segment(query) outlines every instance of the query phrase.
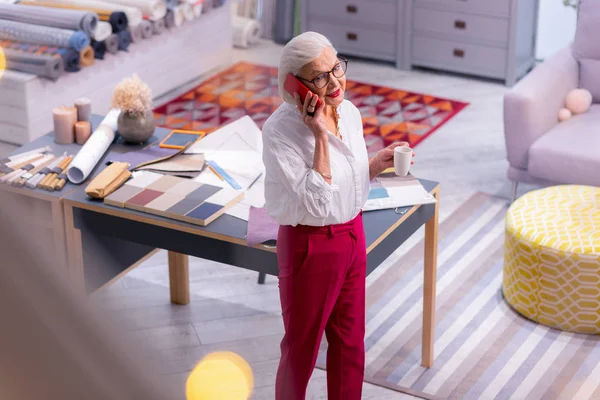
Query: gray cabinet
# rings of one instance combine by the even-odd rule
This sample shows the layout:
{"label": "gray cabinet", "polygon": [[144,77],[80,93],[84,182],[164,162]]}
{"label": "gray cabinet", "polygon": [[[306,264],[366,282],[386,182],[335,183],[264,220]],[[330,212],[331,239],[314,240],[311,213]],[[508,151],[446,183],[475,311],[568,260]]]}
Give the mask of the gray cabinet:
{"label": "gray cabinet", "polygon": [[395,62],[398,68],[408,69],[414,66],[424,67],[503,80],[510,87],[535,64],[535,36],[537,20],[538,0],[302,0],[302,31],[311,30],[322,33],[328,37],[342,54]]}

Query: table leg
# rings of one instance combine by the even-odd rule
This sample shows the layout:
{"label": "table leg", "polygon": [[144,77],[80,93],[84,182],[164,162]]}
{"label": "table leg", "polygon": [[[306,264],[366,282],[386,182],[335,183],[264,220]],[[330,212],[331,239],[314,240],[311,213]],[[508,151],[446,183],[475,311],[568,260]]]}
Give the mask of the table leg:
{"label": "table leg", "polygon": [[258,284],[264,284],[266,279],[266,274],[262,272],[259,272],[258,279]]}
{"label": "table leg", "polygon": [[168,254],[169,272],[170,286],[170,298],[172,303],[184,305],[190,303],[189,274],[188,256],[184,254],[169,251]]}
{"label": "table leg", "polygon": [[435,315],[436,281],[437,269],[438,227],[439,199],[439,192],[435,194],[436,199],[434,215],[426,222],[425,229],[424,269],[423,308],[422,349],[422,366],[428,368],[433,367],[434,349]]}

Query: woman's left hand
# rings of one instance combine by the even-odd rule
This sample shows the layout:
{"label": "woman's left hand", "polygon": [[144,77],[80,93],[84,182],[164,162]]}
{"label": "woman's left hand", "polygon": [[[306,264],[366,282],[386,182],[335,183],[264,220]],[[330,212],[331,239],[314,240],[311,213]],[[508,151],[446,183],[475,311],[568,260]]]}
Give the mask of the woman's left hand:
{"label": "woman's left hand", "polygon": [[[383,171],[388,168],[394,167],[394,148],[401,146],[409,146],[409,142],[395,142],[384,148],[378,151],[375,157],[374,157],[376,161],[379,168],[379,172]],[[414,160],[412,160],[410,164],[414,164]],[[413,159],[415,154],[413,150]]]}

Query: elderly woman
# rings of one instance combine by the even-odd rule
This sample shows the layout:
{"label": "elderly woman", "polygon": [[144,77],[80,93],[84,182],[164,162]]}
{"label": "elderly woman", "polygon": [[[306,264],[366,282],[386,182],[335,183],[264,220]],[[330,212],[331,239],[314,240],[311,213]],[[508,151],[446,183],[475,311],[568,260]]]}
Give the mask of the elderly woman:
{"label": "elderly woman", "polygon": [[[372,159],[368,158],[360,113],[354,105],[345,99],[347,61],[339,57],[329,40],[319,33],[307,32],[296,37],[285,46],[279,68],[279,91],[285,102],[272,114],[263,127],[266,211],[280,224],[277,242],[280,296],[285,333],[281,346],[281,358],[276,379],[276,400],[304,399],[308,382],[315,365],[322,336],[325,331],[328,344],[327,361],[328,399],[352,400],[361,398],[364,369],[366,246],[361,209],[367,200],[370,180],[386,169],[393,166],[394,147],[407,143],[397,143],[379,151]],[[283,86],[289,72],[297,77],[310,91],[303,103],[297,93],[287,93]],[[323,104],[317,106],[318,98]]]}

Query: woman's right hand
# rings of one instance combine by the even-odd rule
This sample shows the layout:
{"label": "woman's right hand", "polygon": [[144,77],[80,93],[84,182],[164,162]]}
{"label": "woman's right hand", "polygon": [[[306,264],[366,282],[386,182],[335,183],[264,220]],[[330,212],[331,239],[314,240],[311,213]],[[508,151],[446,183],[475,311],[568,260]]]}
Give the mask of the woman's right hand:
{"label": "woman's right hand", "polygon": [[[327,138],[328,132],[327,128],[322,117],[325,105],[322,101],[321,106],[317,106],[318,95],[308,92],[303,105],[297,92],[293,94],[296,101],[296,105],[303,118],[304,122],[314,135],[316,139],[321,138]],[[311,106],[315,108],[314,115],[308,115],[308,109]]]}

